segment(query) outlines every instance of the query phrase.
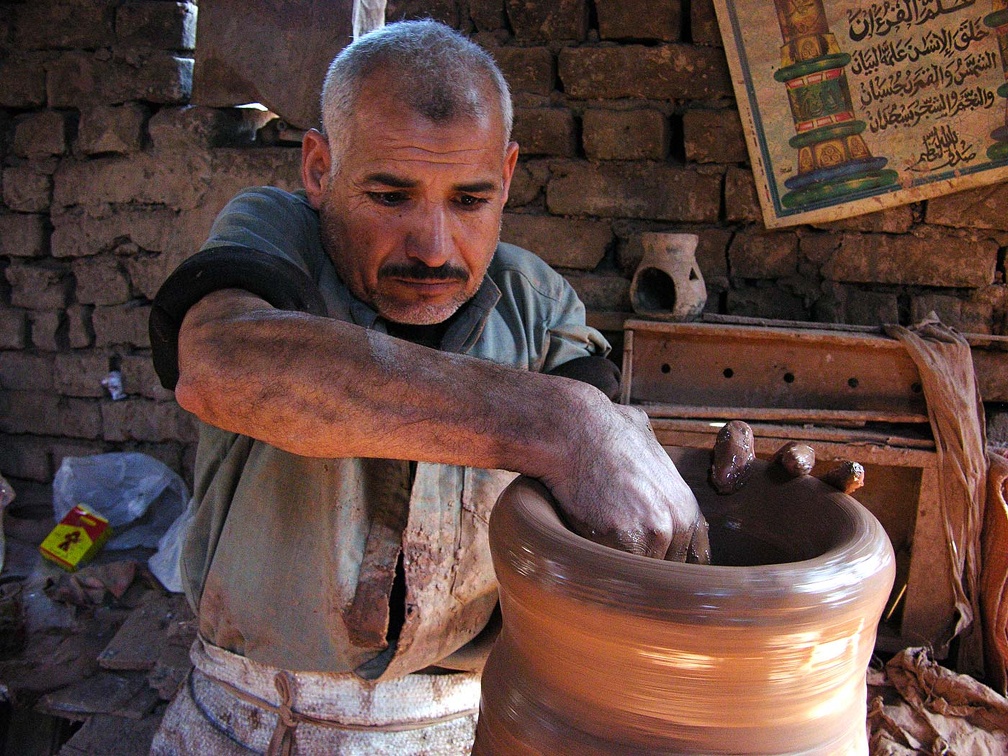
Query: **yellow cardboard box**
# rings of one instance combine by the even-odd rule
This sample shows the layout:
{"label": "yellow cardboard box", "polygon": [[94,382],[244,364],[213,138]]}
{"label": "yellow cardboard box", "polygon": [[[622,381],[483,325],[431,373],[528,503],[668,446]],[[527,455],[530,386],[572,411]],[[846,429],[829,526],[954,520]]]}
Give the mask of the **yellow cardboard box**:
{"label": "yellow cardboard box", "polygon": [[74,571],[92,558],[101,548],[111,535],[111,528],[107,519],[79,504],[71,509],[43,541],[39,548],[43,556],[69,571]]}

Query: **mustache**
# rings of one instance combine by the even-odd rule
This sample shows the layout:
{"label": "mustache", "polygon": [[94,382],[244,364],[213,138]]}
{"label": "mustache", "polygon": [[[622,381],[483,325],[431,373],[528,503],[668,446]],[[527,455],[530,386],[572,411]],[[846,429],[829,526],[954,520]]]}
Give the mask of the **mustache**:
{"label": "mustache", "polygon": [[378,278],[405,278],[414,280],[433,281],[468,281],[469,275],[465,269],[446,263],[440,266],[434,267],[428,266],[422,263],[417,262],[412,264],[398,263],[391,263],[381,267],[378,273]]}

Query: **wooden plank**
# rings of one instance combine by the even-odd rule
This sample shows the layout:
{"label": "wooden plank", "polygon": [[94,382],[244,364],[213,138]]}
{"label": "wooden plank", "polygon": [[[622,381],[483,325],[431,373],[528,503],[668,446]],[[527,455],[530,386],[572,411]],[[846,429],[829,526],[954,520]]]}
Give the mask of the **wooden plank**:
{"label": "wooden plank", "polygon": [[869,422],[882,422],[912,424],[928,424],[928,416],[916,413],[885,413],[872,410],[843,410],[804,408],[701,406],[643,402],[630,402],[645,410],[650,417],[686,418],[757,421],[768,421],[802,423],[818,423],[836,426],[863,426]]}
{"label": "wooden plank", "polygon": [[628,392],[630,403],[655,403],[704,407],[740,407],[847,411],[871,414],[871,419],[901,422],[907,417],[926,418],[926,404],[917,367],[900,342],[877,335],[767,327],[750,327],[701,323],[684,324],[631,320],[626,323],[627,332],[633,332],[633,353],[623,362],[633,370]]}
{"label": "wooden plank", "polygon": [[149,670],[154,667],[169,640],[168,635],[175,624],[188,621],[192,616],[185,599],[181,594],[164,594],[152,590],[141,605],[134,609],[111,641],[98,656],[100,666],[107,669],[124,670]]}
{"label": "wooden plank", "polygon": [[[922,454],[915,461],[906,463],[924,466],[934,463],[925,461],[933,458],[935,446],[933,439],[929,437],[904,435],[899,433],[868,429],[847,429],[809,425],[793,426],[769,424],[753,422],[751,426],[758,444],[760,439],[795,440],[820,443],[827,442],[871,448],[876,447],[897,459],[907,459],[914,449]],[[651,418],[651,423],[659,440],[665,443],[663,439],[677,433],[691,433],[704,437],[698,446],[710,448],[715,434],[724,423],[692,419]]]}
{"label": "wooden plank", "polygon": [[153,739],[162,718],[162,712],[156,712],[137,720],[104,715],[97,715],[89,719],[63,746],[57,756],[132,756],[149,753]]}
{"label": "wooden plank", "polygon": [[947,539],[941,510],[938,474],[937,468],[929,468],[923,472],[914,528],[908,582],[899,634],[912,645],[932,645],[936,658],[943,659],[949,654],[947,639],[951,637],[955,621],[953,578],[947,550]]}
{"label": "wooden plank", "polygon": [[46,694],[39,699],[35,707],[40,712],[82,722],[95,714],[105,714],[137,720],[151,712],[160,699],[156,691],[148,685],[146,675],[138,673],[126,674],[99,671],[97,674],[56,691]]}

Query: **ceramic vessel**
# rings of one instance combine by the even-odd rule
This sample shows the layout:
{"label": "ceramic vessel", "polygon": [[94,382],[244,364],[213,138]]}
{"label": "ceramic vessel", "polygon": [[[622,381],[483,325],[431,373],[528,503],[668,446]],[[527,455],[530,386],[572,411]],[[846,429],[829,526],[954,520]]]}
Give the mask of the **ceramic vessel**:
{"label": "ceramic vessel", "polygon": [[894,580],[894,553],[882,525],[859,502],[810,476],[790,480],[759,459],[754,474],[739,493],[719,497],[705,482],[709,454],[684,451],[676,460],[710,523],[714,566],[670,563],[615,551],[574,535],[558,518],[547,490],[531,479],[519,478],[501,495],[490,520],[491,547],[500,587],[503,629],[484,670],[480,713],[474,754],[532,754],[801,753],[866,754],[866,673],[880,617]]}

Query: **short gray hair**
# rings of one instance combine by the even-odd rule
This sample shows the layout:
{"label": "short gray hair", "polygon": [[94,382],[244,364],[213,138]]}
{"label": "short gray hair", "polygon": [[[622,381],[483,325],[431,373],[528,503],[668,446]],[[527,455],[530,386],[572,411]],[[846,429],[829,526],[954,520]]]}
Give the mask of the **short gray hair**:
{"label": "short gray hair", "polygon": [[362,36],[342,50],[332,62],[325,77],[321,98],[322,131],[328,137],[336,171],[338,159],[345,147],[345,125],[350,119],[363,86],[371,75],[384,71],[394,71],[405,84],[401,93],[410,109],[435,122],[446,122],[461,117],[483,118],[489,114],[488,90],[496,94],[504,128],[503,150],[509,142],[513,121],[513,108],[509,88],[503,75],[491,56],[479,46],[455,30],[433,20],[395,22]]}

